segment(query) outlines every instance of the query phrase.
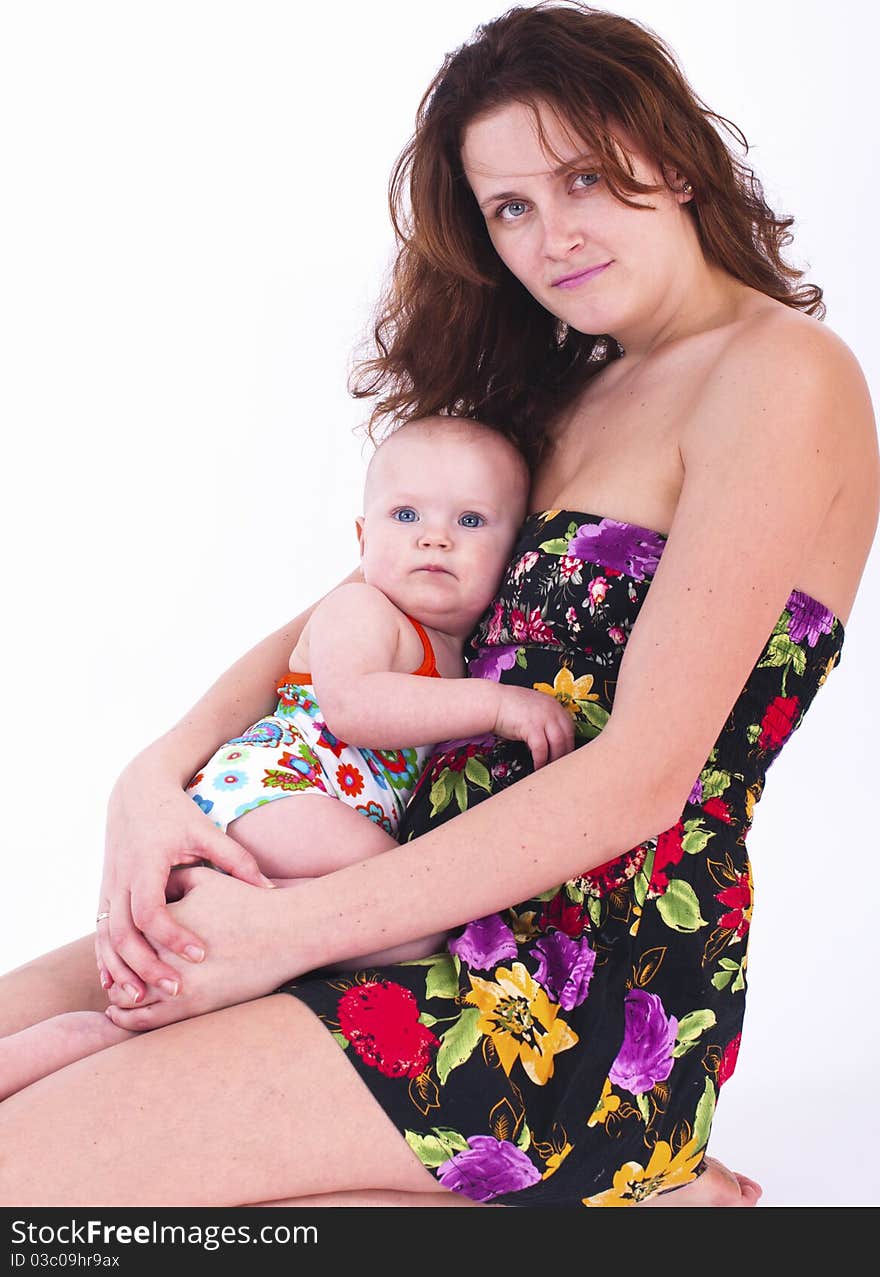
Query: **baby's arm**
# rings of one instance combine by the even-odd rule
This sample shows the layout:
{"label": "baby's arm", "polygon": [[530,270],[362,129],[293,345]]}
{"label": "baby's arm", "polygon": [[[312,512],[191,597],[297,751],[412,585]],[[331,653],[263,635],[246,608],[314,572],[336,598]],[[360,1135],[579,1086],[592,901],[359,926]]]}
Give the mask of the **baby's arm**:
{"label": "baby's arm", "polygon": [[368,585],[355,583],[341,587],[319,604],[312,617],[310,635],[311,669],[316,695],[328,727],[338,738],[363,748],[396,749],[495,732],[526,741],[532,750],[537,767],[573,748],[573,725],[569,713],[552,697],[521,687],[505,687],[489,679],[436,679],[391,671],[401,629],[401,613],[380,590]]}

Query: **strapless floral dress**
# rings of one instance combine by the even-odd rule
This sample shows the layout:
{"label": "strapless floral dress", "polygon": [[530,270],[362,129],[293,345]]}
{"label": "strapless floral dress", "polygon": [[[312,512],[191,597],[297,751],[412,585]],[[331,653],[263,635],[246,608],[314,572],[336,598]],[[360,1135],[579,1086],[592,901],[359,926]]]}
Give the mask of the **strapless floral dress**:
{"label": "strapless floral dress", "polygon": [[[835,615],[810,595],[794,590],[693,785],[677,823],[611,861],[542,894],[456,930],[436,958],[343,974],[311,973],[282,987],[314,1009],[415,1154],[446,1188],[482,1202],[519,1206],[624,1206],[687,1183],[701,1172],[718,1094],[736,1067],[747,988],[747,952],[754,893],[746,840],[767,773],[841,655],[845,627]],[[465,647],[469,674],[552,692],[573,714],[579,745],[600,733],[611,712],[620,660],[664,548],[663,534],[594,514],[562,510],[528,516],[498,593]],[[432,755],[398,832],[402,842],[428,831],[531,772],[527,747],[491,736],[456,744]]]}

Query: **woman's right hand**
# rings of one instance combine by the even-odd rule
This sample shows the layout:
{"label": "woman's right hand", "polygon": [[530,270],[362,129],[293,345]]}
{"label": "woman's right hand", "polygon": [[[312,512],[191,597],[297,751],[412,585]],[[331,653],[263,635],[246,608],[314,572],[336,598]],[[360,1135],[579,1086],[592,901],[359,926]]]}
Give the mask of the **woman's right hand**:
{"label": "woman's right hand", "polygon": [[159,945],[194,963],[206,956],[202,939],[180,924],[166,906],[166,885],[173,866],[199,864],[205,860],[236,878],[255,886],[272,887],[272,882],[261,873],[254,857],[232,838],[221,832],[148,751],[126,767],[113,789],[108,806],[104,869],[97,913],[110,915],[96,925],[95,952],[103,988],[115,985],[127,995],[127,1005],[136,1005],[144,996],[147,985],[157,986],[173,997],[173,985],[180,986],[180,973],[157,956]]}
{"label": "woman's right hand", "polygon": [[494,734],[507,739],[523,741],[529,748],[533,758],[535,770],[569,753],[574,747],[574,718],[553,695],[532,689],[508,684],[498,684],[499,704],[494,729]]}

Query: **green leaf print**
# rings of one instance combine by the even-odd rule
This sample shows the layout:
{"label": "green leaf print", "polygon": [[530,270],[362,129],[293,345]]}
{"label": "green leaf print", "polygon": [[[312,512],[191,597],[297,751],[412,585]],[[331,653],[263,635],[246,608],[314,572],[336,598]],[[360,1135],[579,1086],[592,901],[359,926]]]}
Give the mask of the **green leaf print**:
{"label": "green leaf print", "polygon": [[517,1137],[516,1146],[524,1151],[528,1150],[532,1142],[531,1132],[526,1121],[523,1121],[519,1136]]}
{"label": "green leaf print", "polygon": [[716,1099],[714,1089],[711,1080],[707,1077],[705,1082],[703,1095],[698,1103],[696,1111],[693,1132],[697,1147],[704,1147],[708,1140],[715,1108]]}
{"label": "green leaf print", "polygon": [[709,924],[701,916],[698,898],[689,883],[680,879],[671,880],[665,893],[657,899],[657,909],[665,924],[675,931],[687,933],[692,933]]}
{"label": "green leaf print", "polygon": [[579,714],[597,733],[605,727],[610,717],[609,712],[595,701],[580,701],[576,702]]}
{"label": "green leaf print", "polygon": [[569,539],[555,538],[540,544],[539,549],[550,554],[565,555],[568,553]]}
{"label": "green leaf print", "polygon": [[635,875],[633,886],[635,900],[638,907],[643,907],[647,896],[647,892],[649,884],[649,877],[645,872],[645,866]]}
{"label": "green leaf print", "polygon": [[469,1147],[465,1138],[457,1132],[440,1128],[433,1128],[437,1134],[424,1136],[410,1130],[405,1131],[406,1141],[425,1166],[432,1169],[440,1166],[458,1152],[465,1150]]}
{"label": "green leaf print", "polygon": [[685,833],[682,839],[682,846],[684,851],[689,854],[698,854],[704,850],[709,840],[714,836],[712,832],[699,828],[689,828],[692,822],[685,822]]}
{"label": "green leaf print", "polygon": [[600,926],[602,915],[602,910],[601,901],[596,897],[590,896],[587,901],[587,910],[594,926]]}
{"label": "green leaf print", "polygon": [[712,985],[720,991],[731,984],[731,992],[738,992],[745,988],[745,960],[739,962],[725,957],[719,960],[720,969],[712,978]]}
{"label": "green leaf print", "polygon": [[347,1049],[350,1045],[349,1041],[344,1034],[338,1031],[331,1031],[332,1035],[343,1049]]}
{"label": "green leaf print", "polygon": [[490,792],[490,774],[487,768],[478,757],[472,756],[467,762],[464,770],[464,774],[471,783],[483,789],[487,792]]}
{"label": "green leaf print", "polygon": [[723,796],[731,782],[731,777],[729,772],[722,770],[707,768],[699,776],[701,788],[702,800],[703,804],[709,799]]}
{"label": "green leaf print", "polygon": [[448,806],[451,796],[451,783],[449,778],[453,775],[449,769],[445,769],[431,786],[430,797],[432,805],[431,815],[432,819]]}
{"label": "green leaf print", "polygon": [[772,636],[768,644],[766,657],[758,663],[757,668],[774,667],[792,667],[798,675],[803,675],[806,667],[806,656],[802,647],[791,639],[788,633],[777,633]]}
{"label": "green leaf print", "polygon": [[459,987],[456,969],[451,955],[445,954],[433,962],[427,974],[426,981],[426,998],[453,998],[458,995]]}
{"label": "green leaf print", "polygon": [[527,661],[524,648],[521,647],[517,649],[516,658],[516,663],[519,667],[524,669],[527,668]]}
{"label": "green leaf print", "polygon": [[708,1008],[689,1013],[683,1017],[678,1026],[676,1042],[673,1052],[673,1057],[679,1057],[685,1054],[695,1045],[702,1034],[716,1024],[716,1014]]}
{"label": "green leaf print", "polygon": [[467,783],[463,772],[459,772],[454,787],[454,793],[460,812],[466,811],[468,806]]}
{"label": "green leaf print", "polygon": [[428,1027],[432,1026],[438,1022],[437,1018],[427,1012],[422,1012],[418,1018],[418,1022]]}
{"label": "green leaf print", "polygon": [[636,1104],[643,1119],[647,1125],[650,1120],[650,1109],[646,1093],[636,1094]]}
{"label": "green leaf print", "polygon": [[441,1037],[441,1044],[436,1057],[436,1069],[440,1086],[445,1085],[450,1072],[469,1058],[482,1036],[478,1024],[481,1014],[478,1007],[464,1009],[456,1023],[451,1026]]}

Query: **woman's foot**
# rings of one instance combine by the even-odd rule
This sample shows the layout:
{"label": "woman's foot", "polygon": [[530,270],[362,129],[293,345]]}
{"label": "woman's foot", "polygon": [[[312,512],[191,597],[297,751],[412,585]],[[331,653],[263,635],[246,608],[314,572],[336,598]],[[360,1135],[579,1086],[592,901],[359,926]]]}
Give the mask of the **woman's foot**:
{"label": "woman's foot", "polygon": [[0,1039],[0,1101],[43,1077],[77,1060],[133,1036],[132,1032],[115,1026],[103,1013],[94,1010],[60,1014]]}
{"label": "woman's foot", "polygon": [[675,1207],[755,1207],[763,1191],[757,1182],[744,1175],[731,1171],[715,1158],[705,1156],[706,1169],[696,1180],[679,1188],[654,1195],[644,1202],[642,1206]]}

